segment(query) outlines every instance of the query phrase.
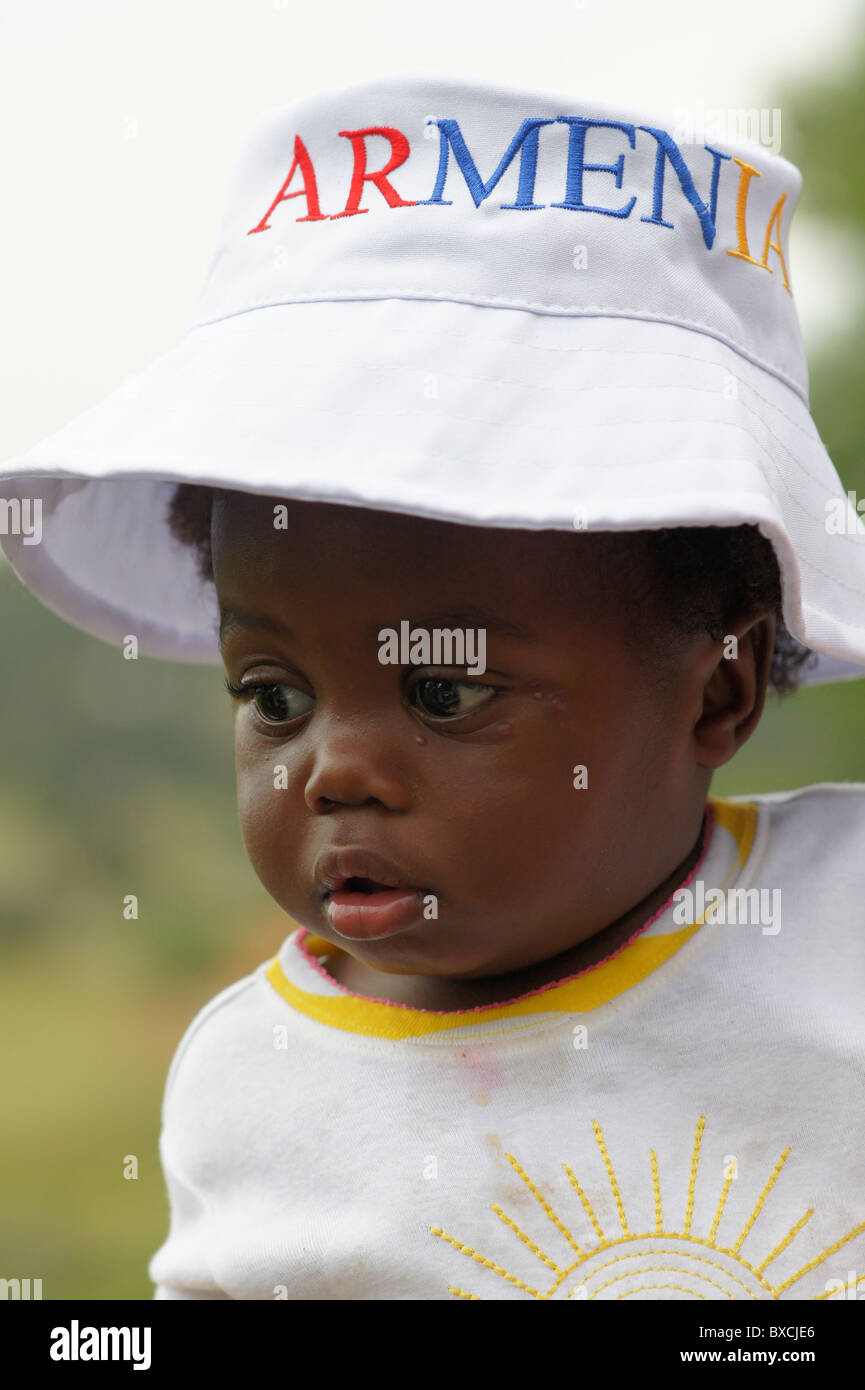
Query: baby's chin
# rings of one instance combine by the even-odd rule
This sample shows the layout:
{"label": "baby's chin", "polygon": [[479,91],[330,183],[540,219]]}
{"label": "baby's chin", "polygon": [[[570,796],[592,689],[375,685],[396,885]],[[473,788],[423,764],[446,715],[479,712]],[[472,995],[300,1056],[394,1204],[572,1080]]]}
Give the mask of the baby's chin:
{"label": "baby's chin", "polygon": [[491,944],[471,940],[469,935],[456,929],[446,930],[439,921],[421,921],[394,935],[374,940],[347,940],[332,929],[313,922],[307,924],[312,933],[326,940],[363,968],[368,967],[388,976],[421,976],[451,981],[456,984],[474,982],[510,973],[494,962]]}

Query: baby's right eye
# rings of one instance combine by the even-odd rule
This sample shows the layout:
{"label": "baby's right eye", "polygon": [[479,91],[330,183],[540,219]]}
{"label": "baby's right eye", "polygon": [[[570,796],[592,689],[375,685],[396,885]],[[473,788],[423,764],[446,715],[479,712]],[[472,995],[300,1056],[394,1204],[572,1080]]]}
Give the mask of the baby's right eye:
{"label": "baby's right eye", "polygon": [[289,723],[307,712],[314,704],[313,697],[298,688],[286,683],[264,682],[252,682],[237,686],[226,680],[226,688],[234,698],[242,700],[252,699],[259,714],[264,722],[275,724]]}
{"label": "baby's right eye", "polygon": [[295,687],[281,683],[272,685],[262,684],[254,687],[254,702],[259,713],[266,722],[279,723],[289,722],[307,712],[314,703],[312,697]]}

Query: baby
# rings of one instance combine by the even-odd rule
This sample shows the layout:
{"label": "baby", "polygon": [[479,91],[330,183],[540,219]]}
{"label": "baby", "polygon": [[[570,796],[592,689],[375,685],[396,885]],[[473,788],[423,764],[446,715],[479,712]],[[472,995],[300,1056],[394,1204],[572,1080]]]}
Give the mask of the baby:
{"label": "baby", "polygon": [[[504,1000],[581,970],[618,950],[689,874],[699,855],[712,770],[728,761],[757,726],[768,682],[788,690],[807,651],[795,650],[782,624],[778,570],[770,544],[752,527],[585,534],[496,530],[331,505],[291,503],[222,490],[214,500],[212,491],[181,484],[172,510],[175,535],[197,544],[202,576],[217,583],[227,684],[236,706],[236,759],[240,816],[249,857],[264,886],[290,917],[337,947],[327,972],[357,993],[431,1010],[459,1010]],[[486,669],[480,676],[452,666],[381,664],[382,639],[410,615],[414,630],[479,630],[485,635]],[[723,659],[723,635],[736,638],[737,659]]]}
{"label": "baby", "polygon": [[39,544],[12,533],[2,543],[21,578],[63,617],[134,654],[221,664],[234,708],[238,806],[247,855],[290,928],[276,955],[205,1005],[180,1041],[165,1084],[161,1143],[171,1227],[149,1265],[157,1299],[419,1300],[820,1299],[854,1297],[865,1278],[865,935],[862,926],[865,784],[819,783],[784,793],[718,798],[710,782],[757,728],[768,692],[865,674],[865,531],[815,430],[789,270],[788,224],[802,181],[793,165],[743,141],[681,142],[659,115],[440,74],[410,72],[313,95],[263,114],[246,142],[192,330],[178,347],[2,473],[6,499],[46,512]]}
{"label": "baby", "polygon": [[[166,1097],[163,1153],[173,1210],[172,1234],[150,1264],[158,1298],[375,1299],[750,1296],[814,1295],[837,1269],[810,1243],[781,1256],[807,1214],[828,1251],[865,1232],[858,1159],[849,1183],[832,1177],[832,1145],[794,1160],[780,1183],[791,1140],[811,1138],[815,1106],[844,1138],[860,1124],[861,1053],[844,1055],[861,994],[865,942],[820,911],[829,883],[862,885],[853,863],[865,829],[865,787],[826,786],[741,802],[707,797],[713,770],[729,760],[758,724],[767,688],[791,691],[806,654],[785,632],[773,549],[753,526],[667,529],[626,533],[515,532],[181,485],[171,507],[173,533],[196,548],[201,575],[218,590],[223,658],[233,701],[239,808],[245,844],[260,881],[299,927],[272,961],[206,1007],[179,1048]],[[381,663],[382,638],[409,616],[413,629],[484,630],[487,669]],[[700,883],[724,894],[714,927],[675,906]],[[784,896],[786,937],[768,952],[779,925],[759,911],[766,885]],[[780,1198],[740,1250],[776,1181]]]}

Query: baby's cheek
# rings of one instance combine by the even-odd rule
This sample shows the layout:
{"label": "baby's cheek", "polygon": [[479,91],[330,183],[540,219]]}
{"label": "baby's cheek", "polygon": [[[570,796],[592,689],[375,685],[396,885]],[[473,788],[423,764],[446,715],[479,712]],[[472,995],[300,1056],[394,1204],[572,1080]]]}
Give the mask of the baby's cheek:
{"label": "baby's cheek", "polygon": [[276,747],[271,754],[248,759],[237,757],[237,807],[242,836],[250,863],[265,888],[279,902],[287,884],[291,882],[295,856],[291,830],[298,825],[298,815],[291,813],[290,777]]}
{"label": "baby's cheek", "polygon": [[538,888],[547,899],[556,886],[586,876],[603,834],[603,823],[609,812],[608,797],[601,791],[606,780],[596,741],[588,737],[581,721],[561,717],[563,706],[551,701],[540,709],[529,735],[521,741],[518,761],[499,769],[500,778],[485,785],[490,797],[484,832],[486,854],[478,857],[493,872],[502,893],[521,896]]}

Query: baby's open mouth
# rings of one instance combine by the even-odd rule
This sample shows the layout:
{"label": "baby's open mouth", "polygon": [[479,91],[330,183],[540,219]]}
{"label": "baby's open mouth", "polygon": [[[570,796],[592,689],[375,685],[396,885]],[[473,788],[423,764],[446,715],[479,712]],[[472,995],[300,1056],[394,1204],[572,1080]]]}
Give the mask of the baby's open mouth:
{"label": "baby's open mouth", "polygon": [[392,886],[372,879],[361,877],[348,877],[345,882],[342,891],[349,893],[358,893],[369,895],[389,890]]}
{"label": "baby's open mouth", "polygon": [[342,846],[323,851],[316,860],[314,874],[319,888],[321,904],[330,926],[336,933],[349,939],[375,940],[384,938],[424,920],[426,893],[411,882],[416,872],[391,861],[376,850],[359,846]]}

